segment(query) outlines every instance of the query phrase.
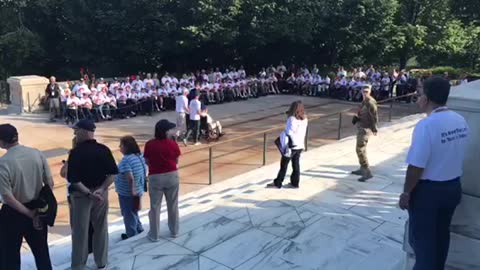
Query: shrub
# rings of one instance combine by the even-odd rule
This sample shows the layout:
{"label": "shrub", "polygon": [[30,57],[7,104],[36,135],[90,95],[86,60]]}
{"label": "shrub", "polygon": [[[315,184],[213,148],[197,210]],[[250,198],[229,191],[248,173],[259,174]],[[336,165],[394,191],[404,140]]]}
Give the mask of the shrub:
{"label": "shrub", "polygon": [[445,72],[448,72],[450,78],[455,79],[459,78],[463,74],[465,73],[465,70],[463,69],[445,66],[446,67],[435,67],[431,69],[430,69],[433,75],[438,75],[442,76]]}
{"label": "shrub", "polygon": [[436,76],[443,76],[444,72],[448,72],[449,78],[453,80],[456,79],[461,79],[463,75],[465,75],[470,76],[475,74],[475,72],[473,72],[469,69],[465,68],[457,68],[446,66],[438,66],[440,67],[435,67],[427,69],[414,69],[410,70],[410,74],[411,74],[416,77],[420,77],[424,76],[428,77],[433,75]]}

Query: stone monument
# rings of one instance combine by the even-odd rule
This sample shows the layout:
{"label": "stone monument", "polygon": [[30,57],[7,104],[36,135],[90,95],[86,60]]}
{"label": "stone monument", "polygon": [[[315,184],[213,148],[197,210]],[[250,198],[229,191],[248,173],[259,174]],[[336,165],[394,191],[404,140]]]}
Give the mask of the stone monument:
{"label": "stone monument", "polygon": [[448,268],[455,269],[480,269],[480,258],[479,254],[480,250],[480,79],[469,83],[457,86],[452,88],[448,103],[449,108],[461,114],[466,120],[470,128],[469,132],[469,143],[466,154],[464,166],[464,173],[461,180],[463,192],[462,200],[456,211],[452,221],[451,230],[451,242],[447,264]]}
{"label": "stone monument", "polygon": [[32,75],[27,76],[19,76],[11,77],[7,79],[10,89],[10,98],[11,104],[7,107],[8,113],[19,114],[26,112],[35,112],[43,109],[40,106],[40,101],[41,97],[45,95],[45,89],[49,82],[47,78],[40,76]]}

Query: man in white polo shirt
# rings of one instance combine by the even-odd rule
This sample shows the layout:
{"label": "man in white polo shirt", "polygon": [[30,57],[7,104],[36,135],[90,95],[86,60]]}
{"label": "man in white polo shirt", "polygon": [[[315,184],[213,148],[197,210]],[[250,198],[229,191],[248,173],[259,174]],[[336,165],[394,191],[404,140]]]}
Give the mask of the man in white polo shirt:
{"label": "man in white polo shirt", "polygon": [[179,138],[181,134],[182,136],[185,135],[186,123],[186,115],[189,111],[188,104],[188,100],[187,95],[189,94],[189,90],[185,88],[184,87],[183,94],[178,95],[176,98],[176,114],[177,112],[176,125],[177,128],[176,133],[176,137]]}
{"label": "man in white polo shirt", "polygon": [[183,142],[185,146],[187,146],[187,142],[193,131],[194,135],[194,145],[200,145],[199,139],[200,131],[200,124],[201,102],[199,101],[199,97],[200,93],[196,91],[193,95],[193,100],[191,100],[189,107],[189,112],[190,124],[187,133],[183,139]]}
{"label": "man in white polo shirt", "polygon": [[469,130],[467,123],[462,116],[448,109],[445,105],[449,96],[450,88],[449,81],[435,76],[425,81],[421,95],[417,102],[420,108],[427,113],[427,117],[418,122],[413,132],[411,145],[407,158],[408,167],[403,192],[400,196],[399,205],[401,209],[408,209],[409,219],[409,235],[410,243],[415,253],[416,260],[414,270],[430,270],[444,269],[449,247],[450,233],[449,229],[454,212],[461,199],[461,187],[460,180]]}

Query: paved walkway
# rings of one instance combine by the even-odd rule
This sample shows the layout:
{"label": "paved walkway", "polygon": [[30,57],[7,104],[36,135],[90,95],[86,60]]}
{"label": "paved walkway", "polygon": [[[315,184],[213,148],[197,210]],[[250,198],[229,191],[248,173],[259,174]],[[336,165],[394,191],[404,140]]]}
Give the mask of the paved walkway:
{"label": "paved walkway", "polygon": [[[278,164],[270,165],[185,195],[180,198],[181,223],[179,238],[170,239],[166,223],[162,221],[161,228],[164,237],[160,242],[152,243],[145,238],[145,234],[123,241],[118,241],[123,230],[122,221],[110,224],[109,269],[265,269],[370,269],[395,270],[400,269],[404,255],[402,249],[403,225],[407,215],[396,206],[398,196],[402,189],[405,170],[404,158],[410,141],[412,129],[421,116],[413,115],[383,126],[380,130],[379,136],[372,139],[368,147],[369,155],[375,177],[366,183],[361,183],[348,173],[358,166],[354,148],[354,138],[350,137],[335,143],[310,150],[302,156],[301,188],[297,190],[287,189],[278,190],[264,189],[265,185],[276,175]],[[55,244],[50,251],[55,269],[68,269],[70,262],[70,242]],[[34,269],[31,254],[23,254],[22,269]],[[148,217],[145,209],[142,213],[142,219],[148,232]],[[94,269],[92,257],[87,264]],[[167,219],[164,212],[160,219]]]}

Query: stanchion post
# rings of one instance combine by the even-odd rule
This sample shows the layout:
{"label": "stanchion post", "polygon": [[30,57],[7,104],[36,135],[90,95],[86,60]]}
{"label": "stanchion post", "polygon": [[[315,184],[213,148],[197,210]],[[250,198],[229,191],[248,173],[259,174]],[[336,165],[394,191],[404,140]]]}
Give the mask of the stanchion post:
{"label": "stanchion post", "polygon": [[264,132],[263,137],[263,161],[262,165],[265,166],[266,164],[266,160],[267,144],[267,134],[268,133]]}
{"label": "stanchion post", "polygon": [[209,147],[209,185],[213,184],[212,183],[213,173],[213,150],[212,148],[214,147]]}
{"label": "stanchion post", "polygon": [[393,100],[391,100],[389,110],[389,116],[388,121],[391,122],[392,120],[392,116],[393,104]]}
{"label": "stanchion post", "polygon": [[339,115],[338,129],[337,140],[340,140],[341,139],[341,135],[342,119],[342,112],[340,112]]}
{"label": "stanchion post", "polygon": [[31,113],[31,108],[30,95],[28,91],[27,93],[27,98],[28,108],[28,112]]}
{"label": "stanchion post", "polygon": [[309,126],[307,126],[305,138],[305,143],[304,141],[305,147],[305,151],[308,151],[308,147],[309,135]]}

